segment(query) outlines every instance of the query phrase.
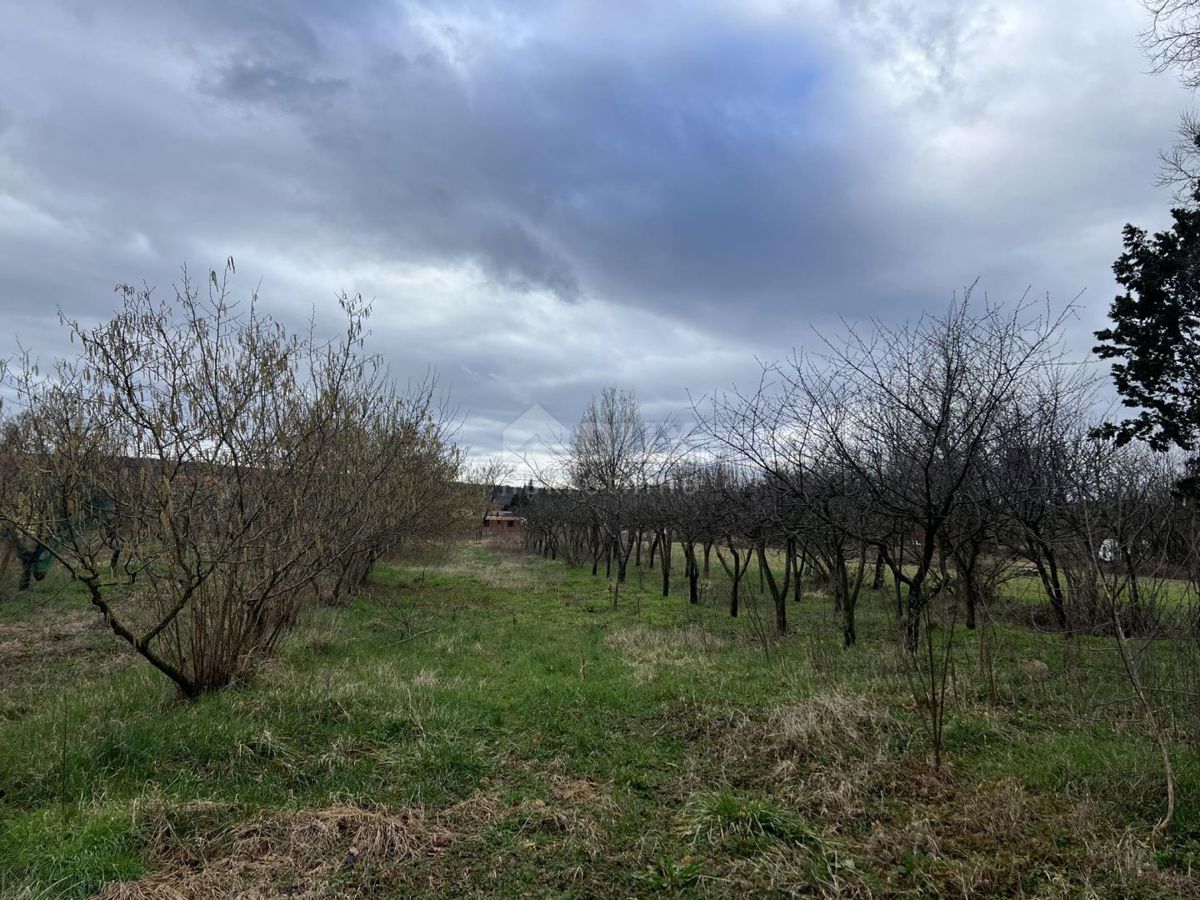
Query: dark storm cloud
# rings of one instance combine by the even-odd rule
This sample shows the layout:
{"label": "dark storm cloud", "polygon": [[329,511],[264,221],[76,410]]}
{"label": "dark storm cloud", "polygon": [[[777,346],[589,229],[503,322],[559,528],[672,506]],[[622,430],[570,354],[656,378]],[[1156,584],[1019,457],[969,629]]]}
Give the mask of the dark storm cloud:
{"label": "dark storm cloud", "polygon": [[0,68],[0,306],[28,343],[54,348],[53,310],[98,317],[111,308],[113,281],[145,279],[166,291],[185,260],[202,269],[233,255],[281,316],[328,315],[335,290],[361,291],[376,298],[375,334],[403,376],[436,365],[470,417],[467,432],[480,447],[498,443],[497,425],[535,402],[568,419],[606,381],[636,385],[654,409],[678,408],[687,387],[700,392],[752,374],[755,356],[775,358],[840,317],[902,318],[943,303],[977,275],[994,298],[1014,297],[1028,286],[1064,300],[1089,287],[1080,335],[1103,315],[1122,222],[1161,223],[1166,199],[1152,187],[1155,152],[1170,136],[1176,111],[1188,101],[1168,78],[1145,77],[1136,44],[1142,13],[1124,0],[985,2],[861,0],[622,3],[558,2],[130,3],[31,4],[7,9]]}

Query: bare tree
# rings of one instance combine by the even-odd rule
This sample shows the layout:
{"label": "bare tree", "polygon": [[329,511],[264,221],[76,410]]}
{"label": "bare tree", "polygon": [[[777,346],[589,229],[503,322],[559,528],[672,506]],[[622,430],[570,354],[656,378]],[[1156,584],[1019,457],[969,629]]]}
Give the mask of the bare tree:
{"label": "bare tree", "polygon": [[1111,636],[1121,672],[1132,690],[1131,700],[1140,709],[1147,733],[1161,754],[1165,784],[1165,811],[1154,831],[1166,830],[1173,817],[1176,803],[1175,775],[1170,754],[1172,710],[1184,704],[1195,707],[1200,698],[1192,684],[1171,682],[1171,667],[1164,664],[1175,650],[1162,645],[1186,640],[1194,625],[1195,599],[1190,605],[1170,596],[1174,580],[1182,573],[1180,550],[1190,555],[1195,548],[1195,513],[1174,490],[1183,468],[1171,454],[1153,452],[1137,445],[1116,446],[1087,437],[1082,437],[1078,465],[1072,469],[1067,513],[1072,526],[1071,552],[1078,576],[1074,583],[1074,602],[1086,604],[1090,631]]}
{"label": "bare tree", "polygon": [[568,484],[576,490],[575,496],[590,510],[594,532],[594,571],[600,555],[616,565],[618,584],[626,580],[628,561],[641,530],[632,527],[631,513],[637,508],[634,495],[660,482],[676,459],[681,442],[673,422],[667,421],[655,425],[647,424],[634,393],[609,387],[591,401],[584,413],[561,462]]}
{"label": "bare tree", "polygon": [[1006,312],[984,300],[976,305],[969,290],[941,316],[923,316],[916,324],[893,328],[876,325],[867,337],[851,329],[842,341],[826,341],[827,354],[819,361],[797,358],[783,373],[789,395],[798,395],[805,409],[811,408],[816,430],[828,439],[830,449],[869,493],[880,518],[898,523],[913,546],[912,565],[902,566],[889,552],[884,554],[894,577],[907,588],[906,646],[916,650],[927,592],[941,590],[945,554],[954,549],[953,516],[985,454],[1000,418],[1025,383],[1058,364],[1055,337],[1062,319],[1036,315],[1028,303],[1019,303]]}
{"label": "bare tree", "polygon": [[[1141,36],[1141,43],[1155,73],[1174,71],[1184,86],[1193,90],[1200,88],[1200,4],[1195,0],[1144,0],[1143,4],[1152,20]],[[1185,202],[1193,201],[1196,187],[1200,180],[1200,120],[1195,112],[1189,110],[1181,113],[1175,142],[1171,148],[1160,154],[1162,164],[1158,179],[1160,185],[1174,188],[1178,199]]]}
{"label": "bare tree", "polygon": [[493,456],[477,462],[467,467],[464,478],[470,488],[470,494],[477,524],[476,537],[482,537],[486,518],[493,508],[493,502],[497,489],[515,472],[512,464],[498,456]]}
{"label": "bare tree", "polygon": [[1142,42],[1156,72],[1176,70],[1183,84],[1192,89],[1200,88],[1200,4],[1195,0],[1144,0],[1144,5],[1151,16],[1151,22],[1142,35]]}

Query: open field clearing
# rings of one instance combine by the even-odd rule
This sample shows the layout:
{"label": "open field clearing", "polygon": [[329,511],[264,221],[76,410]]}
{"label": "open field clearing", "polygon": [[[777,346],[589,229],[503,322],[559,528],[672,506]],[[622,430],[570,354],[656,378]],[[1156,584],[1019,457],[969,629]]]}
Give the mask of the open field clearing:
{"label": "open field clearing", "polygon": [[1128,693],[1103,665],[1073,666],[1060,641],[1013,625],[995,627],[995,691],[979,676],[978,634],[960,635],[942,770],[936,772],[885,597],[864,596],[858,646],[842,651],[838,618],[818,593],[791,604],[792,628],[782,639],[770,634],[768,603],[731,621],[720,599],[655,596],[653,577],[641,590],[636,569],[614,605],[607,581],[563,564],[470,543],[435,559],[379,569],[365,592],[345,609],[314,610],[252,682],[186,703],[97,624],[79,591],[53,576],[0,609],[0,895],[128,898],[417,895],[600,896],[776,894],[826,896],[1200,896],[1193,870],[1200,860],[1200,756],[1182,744],[1173,749],[1180,804],[1168,833],[1150,837],[1161,812],[1162,763],[1129,704],[1094,699]]}

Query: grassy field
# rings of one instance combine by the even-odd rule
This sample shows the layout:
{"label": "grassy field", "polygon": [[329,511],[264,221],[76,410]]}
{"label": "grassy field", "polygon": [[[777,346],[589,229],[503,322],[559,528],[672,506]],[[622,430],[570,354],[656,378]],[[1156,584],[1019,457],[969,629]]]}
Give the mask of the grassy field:
{"label": "grassy field", "polygon": [[614,606],[607,580],[561,564],[470,544],[438,558],[378,570],[366,594],[346,609],[314,612],[252,684],[182,705],[162,678],[121,649],[70,585],[55,576],[0,608],[0,897],[448,896],[826,895],[831,896],[1200,896],[1192,870],[1200,865],[1200,756],[1181,744],[1174,751],[1181,802],[1170,832],[1150,840],[1163,804],[1163,767],[1110,664],[1072,662],[1090,646],[1003,625],[992,634],[996,689],[987,687],[976,635],[958,634],[945,768],[935,772],[904,655],[898,652],[887,597],[863,596],[859,647],[842,652],[838,619],[820,595],[790,604],[792,633],[773,641],[766,607],[730,621],[714,584],[699,607],[656,595],[657,578],[632,574]]}

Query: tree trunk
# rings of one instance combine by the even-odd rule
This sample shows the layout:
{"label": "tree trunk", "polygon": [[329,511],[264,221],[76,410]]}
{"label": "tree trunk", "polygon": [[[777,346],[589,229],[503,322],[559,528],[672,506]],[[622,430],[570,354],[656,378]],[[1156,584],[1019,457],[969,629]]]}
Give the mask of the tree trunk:
{"label": "tree trunk", "polygon": [[[3,551],[0,555],[0,579],[7,575],[8,567],[11,560],[14,555],[14,548],[11,542],[5,541]],[[0,600],[5,599],[5,593],[1,584],[0,587]]]}
{"label": "tree trunk", "polygon": [[902,540],[899,545],[895,564],[891,566],[893,575],[895,599],[895,610],[897,621],[903,619],[903,608],[902,579],[904,560],[904,548]]}
{"label": "tree trunk", "polygon": [[686,570],[689,586],[689,602],[696,605],[699,599],[698,592],[699,568],[694,541],[689,540],[684,543]]}
{"label": "tree trunk", "polygon": [[640,550],[641,534],[636,534],[630,529],[630,543],[626,546],[618,539],[615,546],[615,552],[617,553],[618,569],[618,584],[626,582],[629,559],[634,549],[635,542]]}
{"label": "tree trunk", "polygon": [[665,531],[662,536],[662,541],[660,551],[660,557],[663,581],[662,584],[662,595],[664,598],[669,597],[671,569],[671,551],[672,543],[670,531]]}
{"label": "tree trunk", "polygon": [[[101,612],[113,633],[128,643],[153,666],[173,681],[182,696],[192,701],[200,696],[201,691],[196,682],[190,679],[180,670],[156,654],[149,646],[150,642],[147,636],[139,639],[114,616],[98,585],[93,580],[87,583],[93,605]],[[159,629],[166,623],[160,623]]]}
{"label": "tree trunk", "polygon": [[793,601],[799,603],[802,598],[802,579],[805,571],[808,551],[806,544],[804,549],[801,553],[793,555]]}
{"label": "tree trunk", "polygon": [[908,586],[907,605],[905,624],[905,648],[911,653],[915,653],[919,647],[920,625],[920,618],[922,610],[922,597],[920,584],[914,582]]}
{"label": "tree trunk", "polygon": [[978,586],[975,571],[975,565],[973,560],[964,577],[964,584],[966,604],[966,626],[968,630],[976,630],[976,614],[978,594]]}
{"label": "tree trunk", "polygon": [[1056,557],[1052,549],[1039,537],[1029,543],[1028,554],[1033,560],[1058,625],[1064,631],[1068,629],[1068,620],[1065,607],[1065,599],[1059,574]]}
{"label": "tree trunk", "polygon": [[740,583],[745,573],[749,560],[749,553],[745,560],[745,566],[739,552],[730,540],[728,545],[733,561],[732,570],[726,561],[718,546],[716,551],[718,559],[731,581],[730,594],[730,615],[734,618],[738,617],[739,607],[739,593]]}
{"label": "tree trunk", "polygon": [[777,633],[784,634],[787,629],[787,611],[786,603],[791,577],[792,556],[794,552],[794,543],[789,539],[786,544],[785,551],[784,570],[785,574],[782,586],[776,581],[767,561],[765,541],[760,541],[757,547],[757,552],[761,577],[765,579],[769,587],[775,606]]}

